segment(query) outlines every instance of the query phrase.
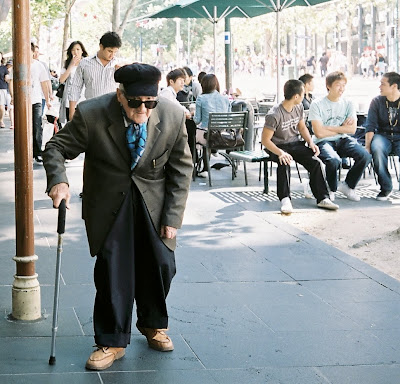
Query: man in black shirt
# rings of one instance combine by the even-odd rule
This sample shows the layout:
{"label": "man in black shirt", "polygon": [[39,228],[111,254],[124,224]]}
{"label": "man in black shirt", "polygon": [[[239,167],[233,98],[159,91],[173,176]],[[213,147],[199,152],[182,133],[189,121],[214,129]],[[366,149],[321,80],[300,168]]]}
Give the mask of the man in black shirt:
{"label": "man in black shirt", "polygon": [[398,157],[400,154],[400,123],[399,119],[400,99],[400,75],[395,72],[388,72],[381,78],[380,91],[381,95],[374,98],[371,103],[369,108],[366,128],[365,149],[373,155],[374,169],[377,175],[381,190],[376,199],[382,201],[387,200],[393,188],[391,177],[388,168],[388,155],[393,153]]}

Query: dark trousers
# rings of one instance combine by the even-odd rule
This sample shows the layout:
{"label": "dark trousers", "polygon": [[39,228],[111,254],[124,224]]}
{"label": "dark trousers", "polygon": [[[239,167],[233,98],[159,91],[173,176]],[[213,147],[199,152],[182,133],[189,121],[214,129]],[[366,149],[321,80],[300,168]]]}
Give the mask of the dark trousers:
{"label": "dark trousers", "polygon": [[138,325],[150,328],[168,328],[168,315],[165,301],[170,288],[171,281],[176,272],[174,252],[168,249],[160,238],[153,225],[144,202],[133,182],[131,191],[127,194],[113,226],[101,250],[97,256],[94,273],[96,292],[93,321],[95,334],[95,341],[97,345],[116,347],[126,347],[130,342],[133,302],[136,298]]}
{"label": "dark trousers", "polygon": [[42,105],[41,103],[37,103],[32,105],[32,109],[33,139],[33,157],[36,158],[37,156],[41,156],[42,152],[41,148],[42,146],[42,138],[43,134],[42,121]]}
{"label": "dark trousers", "polygon": [[[314,156],[314,152],[310,148],[306,147],[304,142],[298,140],[297,142],[279,145],[277,146],[291,155],[296,162],[304,166],[310,174],[310,187],[314,196],[316,197],[318,203],[322,200],[329,197],[329,193],[324,174],[324,166],[322,162],[319,158]],[[277,162],[278,166],[277,171],[277,194],[279,199],[281,200],[286,197],[290,197],[290,165],[279,164],[278,156],[270,152],[271,160]]]}

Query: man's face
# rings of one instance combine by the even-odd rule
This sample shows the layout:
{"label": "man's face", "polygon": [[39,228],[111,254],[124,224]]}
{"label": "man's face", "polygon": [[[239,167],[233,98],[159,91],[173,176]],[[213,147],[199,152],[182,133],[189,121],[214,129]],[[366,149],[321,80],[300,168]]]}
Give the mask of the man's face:
{"label": "man's face", "polygon": [[36,60],[40,59],[39,58],[39,48],[37,47],[35,47],[35,49],[33,53],[33,58]]}
{"label": "man's face", "polygon": [[333,82],[332,85],[327,87],[328,89],[329,95],[330,95],[336,98],[340,98],[344,92],[345,90],[346,85],[346,81],[344,80],[337,80]]}
{"label": "man's face", "polygon": [[100,43],[99,58],[105,61],[110,61],[114,58],[117,53],[119,49],[120,48],[114,47],[108,47],[104,48]]}
{"label": "man's face", "polygon": [[180,90],[181,91],[184,89],[185,79],[180,77],[175,80],[176,81],[170,80],[170,84],[177,94]]}
{"label": "man's face", "polygon": [[307,83],[307,88],[309,92],[312,92],[314,89],[314,82],[312,78],[311,81]]}
{"label": "man's face", "polygon": [[129,119],[138,124],[143,124],[141,123],[147,122],[153,110],[147,108],[143,102],[138,108],[133,108],[129,107],[128,103],[128,99],[131,100],[139,100],[143,101],[152,100],[157,100],[157,98],[152,96],[138,96],[130,97],[125,95],[124,92],[117,88],[117,97],[119,101],[123,107]]}
{"label": "man's face", "polygon": [[396,86],[395,84],[391,85],[389,84],[388,79],[384,76],[383,76],[380,82],[380,87],[379,85],[380,93],[383,96],[390,96]]}

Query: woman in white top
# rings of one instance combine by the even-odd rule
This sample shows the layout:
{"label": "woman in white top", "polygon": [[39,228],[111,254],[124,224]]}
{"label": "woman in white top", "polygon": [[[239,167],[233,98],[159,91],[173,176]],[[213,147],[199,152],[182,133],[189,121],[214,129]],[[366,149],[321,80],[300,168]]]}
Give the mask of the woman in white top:
{"label": "woman in white top", "polygon": [[69,88],[72,82],[72,80],[81,59],[88,56],[88,54],[83,44],[79,41],[75,41],[70,44],[67,50],[67,58],[61,71],[60,80],[60,84],[65,84],[64,92],[62,97],[60,101],[60,105],[59,122],[65,124],[69,119],[69,100],[68,98]]}

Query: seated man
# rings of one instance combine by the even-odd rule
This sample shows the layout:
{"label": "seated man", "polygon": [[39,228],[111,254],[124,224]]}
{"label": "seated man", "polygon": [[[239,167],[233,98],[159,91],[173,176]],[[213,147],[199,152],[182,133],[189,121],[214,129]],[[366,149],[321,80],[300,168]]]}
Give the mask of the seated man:
{"label": "seated man", "polygon": [[400,75],[395,72],[389,72],[384,74],[381,80],[380,91],[381,96],[377,96],[372,101],[368,113],[368,117],[366,127],[366,143],[365,141],[366,150],[372,154],[375,172],[376,172],[381,190],[375,199],[382,201],[387,200],[393,188],[391,177],[388,168],[388,154],[393,153],[400,156],[400,123],[399,119],[400,97]]}
{"label": "seated man", "polygon": [[[319,146],[321,159],[326,165],[326,175],[329,186],[331,190],[331,200],[334,200],[334,193],[338,190],[344,194],[348,199],[359,202],[360,198],[356,193],[355,188],[360,179],[365,169],[371,160],[371,155],[359,144],[355,138],[348,136],[355,133],[356,129],[356,113],[353,104],[342,97],[346,86],[347,80],[343,72],[337,71],[329,74],[326,78],[326,86],[328,91],[328,95],[320,99],[313,101],[310,107],[309,118],[311,122],[315,137],[315,143]],[[350,157],[354,159],[355,163],[349,170],[344,182],[338,186],[338,171],[342,162],[342,157]]]}
{"label": "seated man", "polygon": [[[333,210],[340,208],[329,199],[329,193],[323,170],[323,163],[318,159],[319,149],[314,143],[304,122],[302,100],[304,96],[304,84],[298,80],[288,80],[284,86],[284,101],[273,107],[266,117],[262,137],[262,144],[266,147],[270,154],[272,160],[278,163],[277,174],[277,193],[281,203],[281,212],[285,214],[290,214],[293,210],[290,195],[290,163],[293,160],[303,165],[310,173],[310,185],[313,195],[317,198],[317,207]],[[299,141],[299,135],[301,135],[305,141]]]}

